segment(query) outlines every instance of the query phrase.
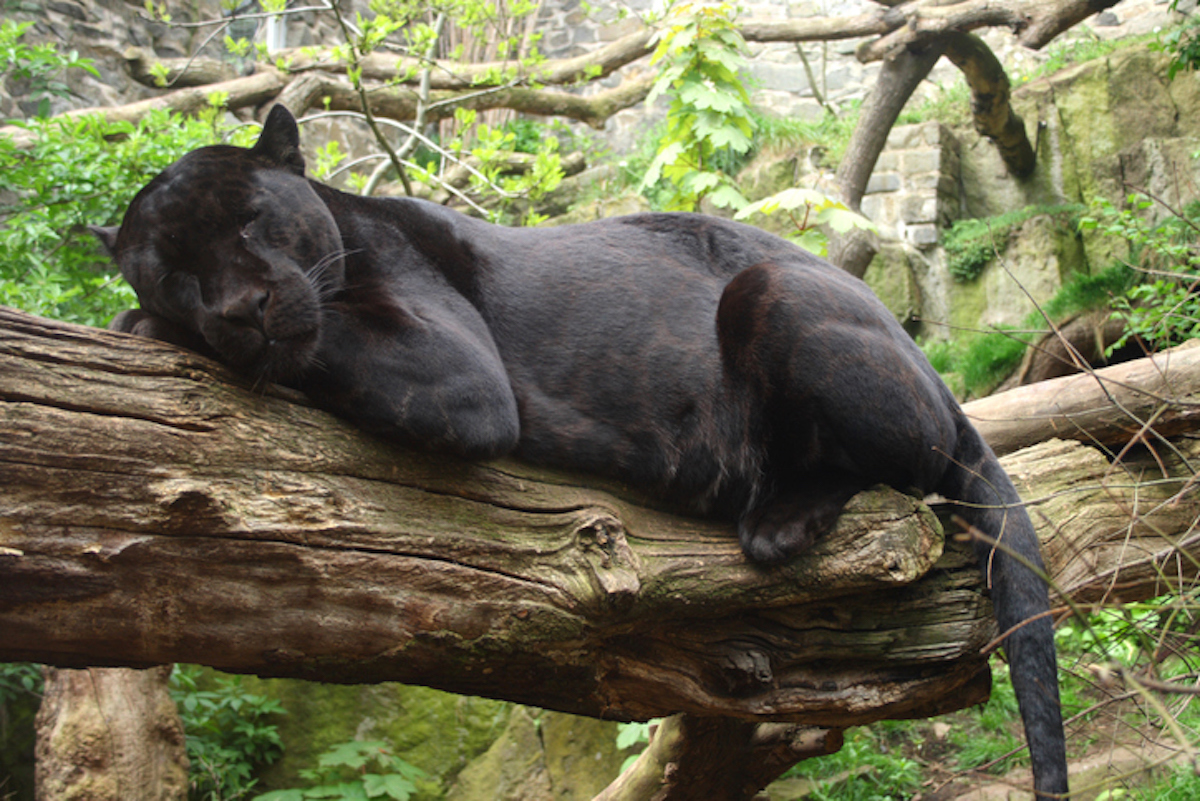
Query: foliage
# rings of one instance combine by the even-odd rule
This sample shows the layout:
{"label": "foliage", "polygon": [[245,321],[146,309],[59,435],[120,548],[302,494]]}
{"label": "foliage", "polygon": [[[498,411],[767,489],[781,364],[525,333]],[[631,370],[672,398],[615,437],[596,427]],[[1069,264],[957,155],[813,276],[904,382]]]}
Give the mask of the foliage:
{"label": "foliage", "polygon": [[737,72],[744,64],[745,43],[735,27],[736,7],[729,3],[681,3],[673,8],[665,26],[655,35],[656,47],[650,62],[661,70],[646,100],[648,106],[661,95],[670,94],[672,99],[667,115],[666,131],[641,183],[643,189],[665,179],[675,190],[668,207],[672,210],[696,210],[703,197],[719,208],[739,208],[747,204],[729,173],[720,168],[720,158],[729,154],[745,154],[750,150],[753,122],[749,112],[749,95]]}
{"label": "foliage", "polygon": [[40,697],[43,685],[41,667],[35,664],[27,663],[0,663],[0,709],[18,698],[33,696]]}
{"label": "foliage", "polygon": [[246,797],[256,783],[252,773],[258,766],[269,764],[282,755],[282,746],[276,726],[270,722],[270,717],[286,713],[278,702],[268,697],[247,692],[242,686],[240,677],[215,675],[198,666],[176,665],[170,680],[170,693],[179,708],[186,736],[186,750],[189,763],[189,799],[196,801],[232,801]]}
{"label": "foliage", "polygon": [[1020,719],[1016,696],[1006,666],[998,666],[993,671],[993,688],[989,700],[971,711],[971,725],[952,728],[948,736],[949,743],[957,749],[955,761],[959,770],[974,770],[986,765],[988,772],[1000,775],[1019,764],[1029,761],[1020,746],[1022,742],[1012,729],[1013,722]]}
{"label": "foliage", "polygon": [[839,233],[844,233],[852,228],[874,229],[874,225],[864,217],[850,210],[842,203],[817,190],[801,188],[790,188],[746,206],[735,215],[735,219],[747,219],[756,214],[770,215],[779,212],[787,214],[796,229],[787,237],[797,244],[820,256],[826,256],[828,241],[822,228],[827,227]]}
{"label": "foliage", "polygon": [[[536,68],[545,60],[537,48],[541,33],[529,32],[523,21],[538,10],[538,3],[527,0],[488,2],[481,0],[371,0],[369,14],[356,13],[351,21],[335,3],[327,5],[342,33],[342,41],[332,47],[333,58],[345,64],[347,78],[362,101],[362,114],[340,113],[361,118],[375,138],[386,167],[398,174],[407,194],[424,194],[414,181],[451,190],[479,213],[497,220],[533,225],[541,220],[528,206],[556,188],[563,179],[557,137],[547,136],[537,123],[495,125],[493,115],[480,116],[464,108],[457,108],[453,120],[440,126],[441,142],[423,134],[425,116],[431,104],[423,91],[417,91],[417,122],[409,125],[374,118],[367,96],[374,89],[363,80],[363,59],[378,49],[413,58],[415,64],[386,83],[410,81],[432,67],[431,60],[446,48],[443,30],[448,25],[457,28],[459,43],[449,55],[451,60],[466,60],[465,42],[488,42],[499,59],[496,66],[475,80],[478,86],[536,85]],[[350,190],[371,195],[387,170],[378,169],[372,174],[353,172],[346,179]],[[442,181],[448,168],[469,164],[470,186],[465,192]],[[344,154],[326,150],[318,177],[327,177],[372,159],[366,158],[335,171]],[[528,169],[514,169],[510,153],[527,152],[535,157]],[[242,53],[250,50],[247,41],[231,41],[230,47]],[[394,145],[388,133],[398,128],[403,142]],[[321,56],[317,49],[307,49],[310,56]]]}
{"label": "foliage", "polygon": [[1119,349],[1135,338],[1153,350],[1169,347],[1200,335],[1200,296],[1195,292],[1200,281],[1200,203],[1193,203],[1155,223],[1150,213],[1156,202],[1145,195],[1130,194],[1122,208],[1103,198],[1093,204],[1094,214],[1083,219],[1079,227],[1123,239],[1129,244],[1131,258],[1146,278],[1113,301],[1114,312],[1126,323],[1126,333],[1110,347],[1110,352]]}
{"label": "foliage", "polygon": [[68,69],[82,69],[96,77],[101,77],[90,60],[79,57],[75,50],[65,54],[59,53],[53,44],[26,44],[21,41],[33,22],[17,23],[10,20],[0,21],[0,73],[10,80],[28,82],[30,97],[37,102],[36,116],[43,119],[49,115],[51,98],[68,96],[71,92],[61,78]]}
{"label": "foliage", "polygon": [[[1190,14],[1185,23],[1163,32],[1158,42],[1153,45],[1154,49],[1168,53],[1171,57],[1171,62],[1168,68],[1168,79],[1172,80],[1181,72],[1195,70],[1200,64],[1200,18]],[[1172,11],[1178,11],[1179,0],[1172,0],[1170,7]]]}
{"label": "foliage", "polygon": [[1026,318],[1021,329],[1002,329],[958,337],[954,340],[925,342],[922,347],[934,368],[951,382],[955,375],[961,381],[960,394],[979,395],[987,392],[1019,365],[1029,342],[1044,333],[1046,316],[1056,321],[1083,311],[1109,306],[1136,281],[1136,272],[1121,264],[1116,264],[1094,275],[1073,274],[1053,297]]}
{"label": "foliage", "polygon": [[1027,73],[1013,76],[1016,83],[1023,83],[1045,75],[1050,75],[1068,67],[1101,58],[1119,50],[1128,48],[1152,38],[1154,33],[1141,36],[1132,36],[1115,39],[1100,39],[1092,36],[1070,39],[1053,43],[1045,50],[1046,59]]}
{"label": "foliage", "polygon": [[220,120],[220,108],[212,105],[197,118],[187,119],[162,111],[151,111],[136,124],[106,121],[99,117],[60,117],[48,120],[33,120],[21,124],[33,137],[32,148],[20,148],[10,137],[0,137],[0,272],[0,302],[46,316],[102,327],[115,312],[137,304],[131,290],[116,279],[97,241],[87,230],[87,226],[117,224],[123,209],[142,185],[185,152],[220,140],[225,134],[244,144],[252,133],[245,129],[234,132]]}
{"label": "foliage", "polygon": [[1041,215],[1070,218],[1085,209],[1079,203],[1045,206],[1029,206],[990,218],[978,219],[974,218],[957,220],[942,233],[942,245],[946,253],[949,272],[957,280],[963,282],[971,281],[977,278],[986,264],[1003,253],[1013,232],[1028,220]]}
{"label": "foliage", "polygon": [[1100,271],[1092,274],[1076,273],[1067,280],[1055,295],[1042,306],[1041,312],[1027,321],[1031,328],[1044,323],[1043,314],[1054,320],[1060,320],[1077,313],[1109,306],[1115,297],[1119,296],[1135,284],[1139,274],[1123,263],[1115,263]]}
{"label": "foliage", "polygon": [[764,114],[752,108],[751,115],[754,123],[753,152],[772,147],[786,147],[798,144],[812,145],[821,149],[822,154],[818,160],[828,169],[835,169],[843,156],[860,115],[861,101],[856,100],[844,102],[838,115],[827,113],[812,121],[804,120],[794,117],[781,117]]}
{"label": "foliage", "polygon": [[837,752],[824,758],[802,761],[784,775],[806,777],[816,786],[808,797],[821,801],[905,801],[914,796],[921,784],[920,764],[897,747],[913,730],[912,724],[905,721],[883,721],[869,726],[852,729],[846,732],[844,746]]}
{"label": "foliage", "polygon": [[416,791],[415,781],[425,776],[424,772],[408,763],[393,753],[387,743],[379,741],[350,741],[332,746],[318,758],[318,767],[300,771],[301,777],[313,785],[307,788],[272,791],[255,797],[253,801],[303,801],[307,799],[338,799],[342,801],[364,801],[375,798],[386,798],[405,801]]}
{"label": "foliage", "polygon": [[1000,328],[992,331],[968,336],[949,341],[936,341],[924,343],[922,347],[934,368],[951,384],[954,375],[961,381],[960,393],[975,396],[985,394],[1019,365],[1029,342],[1038,331],[1019,332],[1011,328]]}
{"label": "foliage", "polygon": [[946,84],[935,84],[936,91],[931,93],[915,93],[901,112],[897,120],[897,125],[915,124],[935,120],[949,126],[966,126],[972,124],[970,89],[962,75],[958,73]]}
{"label": "foliage", "polygon": [[621,774],[637,760],[645,746],[649,744],[651,729],[661,724],[661,717],[644,722],[634,722],[620,723],[617,730],[616,747],[620,750],[627,750],[636,748],[637,752],[631,753],[623,762],[620,770]]}

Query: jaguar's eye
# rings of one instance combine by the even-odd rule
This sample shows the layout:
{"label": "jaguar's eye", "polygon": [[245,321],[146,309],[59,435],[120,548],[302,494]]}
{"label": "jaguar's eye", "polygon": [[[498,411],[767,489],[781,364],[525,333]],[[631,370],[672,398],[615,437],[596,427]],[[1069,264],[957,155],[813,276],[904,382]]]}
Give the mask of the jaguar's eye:
{"label": "jaguar's eye", "polygon": [[242,239],[247,240],[251,238],[259,213],[257,210],[250,210],[241,216],[239,224],[239,235]]}

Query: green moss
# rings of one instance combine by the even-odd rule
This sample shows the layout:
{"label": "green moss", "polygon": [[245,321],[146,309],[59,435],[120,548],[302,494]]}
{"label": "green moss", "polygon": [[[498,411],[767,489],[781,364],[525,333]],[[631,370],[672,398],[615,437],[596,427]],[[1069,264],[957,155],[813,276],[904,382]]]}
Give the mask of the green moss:
{"label": "green moss", "polygon": [[[1058,320],[1077,313],[1103,307],[1109,304],[1112,298],[1121,295],[1139,280],[1140,274],[1126,265],[1118,263],[1094,275],[1078,274],[1072,275],[1057,294],[1049,301],[1043,305],[1043,312],[1052,319]],[[1032,325],[1042,324],[1041,314],[1030,321]]]}
{"label": "green moss", "polygon": [[1077,219],[1087,207],[1080,204],[1059,204],[1030,206],[988,218],[956,220],[942,235],[941,243],[946,252],[948,270],[957,281],[968,282],[977,278],[987,263],[1006,251],[1012,232],[1032,218],[1045,215],[1061,219],[1064,224],[1075,227]]}
{"label": "green moss", "polygon": [[1038,310],[1030,314],[1021,330],[1002,328],[992,332],[965,335],[950,341],[939,340],[923,343],[922,347],[933,366],[959,396],[979,396],[991,390],[1020,364],[1028,343],[1040,336],[1046,327],[1045,317],[1058,321],[1085,311],[1107,307],[1112,300],[1138,281],[1139,273],[1122,264],[1114,265],[1094,275],[1078,273],[1072,275],[1058,292]]}
{"label": "green moss", "polygon": [[503,702],[446,693],[427,688],[394,684],[347,686],[288,680],[246,679],[247,687],[281,700],[289,714],[279,721],[280,736],[284,743],[284,757],[262,773],[260,791],[304,785],[298,771],[315,766],[318,756],[333,745],[357,738],[386,740],[400,757],[430,775],[419,783],[415,800],[426,801],[443,798],[446,788],[469,761],[485,751],[506,727],[511,705]]}
{"label": "green moss", "polygon": [[917,124],[935,120],[945,125],[953,127],[970,125],[972,121],[970,90],[964,79],[959,75],[947,85],[939,85],[935,93],[920,98],[915,97],[905,106],[897,120],[897,125]]}

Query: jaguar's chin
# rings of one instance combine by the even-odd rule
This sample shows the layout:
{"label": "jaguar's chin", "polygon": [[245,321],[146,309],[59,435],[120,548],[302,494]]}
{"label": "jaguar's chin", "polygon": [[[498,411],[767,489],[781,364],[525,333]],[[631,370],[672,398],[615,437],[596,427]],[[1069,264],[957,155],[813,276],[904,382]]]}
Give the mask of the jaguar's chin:
{"label": "jaguar's chin", "polygon": [[319,332],[314,331],[310,334],[285,340],[269,340],[265,342],[255,377],[260,380],[287,385],[294,385],[320,364],[317,358],[319,343]]}

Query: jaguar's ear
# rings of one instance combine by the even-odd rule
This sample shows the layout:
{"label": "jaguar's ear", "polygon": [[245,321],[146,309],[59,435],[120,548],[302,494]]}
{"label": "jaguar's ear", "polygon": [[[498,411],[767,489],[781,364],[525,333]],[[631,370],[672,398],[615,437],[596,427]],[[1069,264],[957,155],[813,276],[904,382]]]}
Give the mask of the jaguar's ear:
{"label": "jaguar's ear", "polygon": [[305,164],[299,148],[299,130],[295,119],[289,110],[281,104],[275,104],[269,113],[259,139],[251,150],[253,154],[276,166],[283,167],[303,177]]}
{"label": "jaguar's ear", "polygon": [[119,226],[103,226],[89,225],[88,230],[99,239],[109,256],[115,258],[115,252],[117,237],[119,230]]}

